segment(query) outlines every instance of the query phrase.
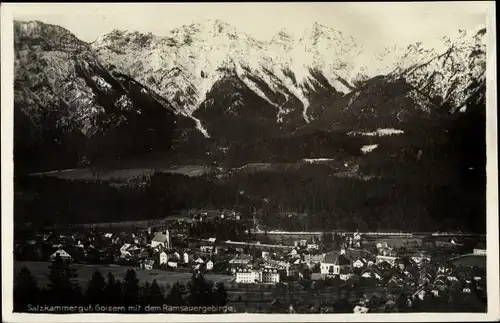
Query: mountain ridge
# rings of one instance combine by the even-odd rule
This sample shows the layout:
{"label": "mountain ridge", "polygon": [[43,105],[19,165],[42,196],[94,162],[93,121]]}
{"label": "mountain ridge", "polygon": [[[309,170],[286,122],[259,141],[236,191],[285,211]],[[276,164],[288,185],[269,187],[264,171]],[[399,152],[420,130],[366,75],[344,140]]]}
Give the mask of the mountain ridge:
{"label": "mountain ridge", "polygon": [[[432,118],[434,114],[451,113],[464,110],[465,103],[485,81],[485,29],[479,28],[470,32],[460,31],[458,37],[442,39],[445,52],[427,48],[420,43],[411,44],[404,48],[391,47],[380,53],[368,53],[353,37],[345,36],[341,31],[316,23],[298,37],[280,29],[270,42],[259,41],[221,21],[213,19],[176,28],[166,37],[145,33],[114,30],[89,43],[81,41],[64,28],[39,22],[16,22],[16,99],[24,114],[32,120],[37,111],[51,111],[50,106],[64,105],[57,112],[68,115],[61,119],[74,125],[70,130],[89,138],[105,128],[124,127],[132,119],[142,120],[143,106],[137,102],[149,102],[157,114],[168,114],[172,122],[166,125],[156,124],[155,132],[175,128],[172,140],[184,151],[189,150],[189,143],[195,141],[201,155],[210,154],[214,142],[223,147],[232,142],[251,141],[258,137],[262,140],[303,131],[312,133],[333,130],[336,126],[356,131],[362,128],[372,131],[378,128],[401,128],[412,118]],[[355,62],[368,56],[372,58],[364,63]],[[145,122],[144,134],[153,129]],[[104,107],[96,98],[102,98],[107,102]],[[129,95],[133,91],[136,103]],[[45,122],[35,119],[35,125]]]}
{"label": "mountain ridge", "polygon": [[[151,83],[159,87],[163,87],[162,95],[169,97],[181,96],[188,99],[178,102],[178,112],[192,115],[202,104],[208,89],[222,77],[217,71],[221,68],[231,69],[236,71],[244,69],[246,73],[238,73],[243,81],[257,94],[266,100],[273,107],[280,106],[282,102],[269,99],[251,78],[261,79],[272,92],[297,98],[302,105],[302,115],[306,123],[310,121],[308,113],[310,92],[322,86],[310,71],[317,70],[337,92],[347,94],[357,87],[356,84],[378,75],[394,74],[396,78],[402,75],[422,90],[426,90],[426,84],[421,84],[422,79],[434,84],[431,76],[436,71],[437,66],[420,76],[416,73],[451,50],[464,62],[468,50],[467,46],[472,44],[467,33],[459,33],[459,39],[462,43],[449,43],[447,52],[439,53],[421,47],[421,43],[411,44],[404,49],[394,50],[396,58],[391,64],[383,61],[389,57],[389,61],[395,59],[382,52],[382,65],[366,73],[373,60],[359,64],[354,60],[364,53],[362,46],[358,46],[352,37],[345,41],[341,32],[317,23],[311,28],[305,30],[301,38],[285,41],[285,46],[276,46],[275,36],[268,45],[245,34],[236,32],[234,28],[220,22],[209,20],[209,25],[197,24],[185,26],[182,33],[173,32],[178,37],[176,42],[186,34],[185,28],[197,42],[188,44],[173,45],[164,50],[158,44],[151,53],[138,53],[132,52],[128,54],[134,57],[154,56],[149,68],[143,71],[127,62],[127,58],[110,52],[98,41],[93,43],[93,48],[104,63],[119,61],[130,74],[147,84]],[[151,82],[151,75],[167,69],[169,64],[178,68],[183,66],[182,73],[175,76],[176,90],[161,82]],[[431,95],[444,95],[446,100],[447,90],[431,89]],[[450,83],[469,83],[469,80],[457,80],[457,75],[450,75]],[[455,108],[460,107],[464,100],[451,98],[451,105]],[[172,61],[164,68],[159,60],[163,53],[163,58]],[[229,33],[218,33],[214,30],[221,27],[230,29]],[[194,66],[190,71],[187,65]],[[207,37],[215,34],[215,38]],[[158,37],[154,39],[167,39]]]}

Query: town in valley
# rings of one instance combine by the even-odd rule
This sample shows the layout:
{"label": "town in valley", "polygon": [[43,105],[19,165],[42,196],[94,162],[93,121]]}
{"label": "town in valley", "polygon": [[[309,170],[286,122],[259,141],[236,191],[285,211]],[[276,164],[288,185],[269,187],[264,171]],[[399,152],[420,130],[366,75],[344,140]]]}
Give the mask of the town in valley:
{"label": "town in valley", "polygon": [[492,178],[486,138],[496,133],[487,128],[487,72],[491,70],[488,46],[492,38],[486,22],[489,5],[478,1],[455,3],[227,3],[138,4],[118,13],[101,4],[54,5],[50,11],[15,12],[12,17],[13,44],[13,101],[13,158],[13,195],[12,212],[13,234],[13,314],[126,313],[178,313],[201,314],[240,313],[333,313],[356,314],[389,313],[492,313],[492,284],[486,285],[492,258],[490,217],[494,215],[485,194]]}
{"label": "town in valley", "polygon": [[[484,237],[457,233],[412,233],[390,232],[385,233],[365,232],[292,232],[263,230],[258,224],[258,214],[244,214],[231,210],[190,210],[185,217],[174,217],[147,221],[85,224],[62,228],[53,227],[45,230],[25,230],[16,238],[15,253],[16,274],[27,267],[41,287],[46,284],[50,263],[57,261],[67,262],[76,268],[79,283],[84,287],[88,284],[96,270],[113,275],[119,280],[130,268],[136,272],[140,284],[149,284],[154,280],[160,287],[162,300],[169,300],[169,289],[176,283],[188,283],[197,275],[224,287],[226,296],[222,303],[226,311],[245,312],[321,313],[441,311],[453,311],[454,306],[466,306],[472,311],[483,311],[486,303],[486,250]],[[220,239],[218,228],[241,230],[240,238],[232,240]]]}

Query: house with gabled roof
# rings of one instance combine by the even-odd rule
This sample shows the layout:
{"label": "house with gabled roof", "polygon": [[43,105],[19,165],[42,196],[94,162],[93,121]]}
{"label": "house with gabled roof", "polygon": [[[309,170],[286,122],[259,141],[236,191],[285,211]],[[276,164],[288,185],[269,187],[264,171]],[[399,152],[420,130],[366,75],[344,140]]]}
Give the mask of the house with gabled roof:
{"label": "house with gabled roof", "polygon": [[58,255],[63,261],[72,261],[73,259],[71,255],[63,249],[61,249],[63,248],[59,249],[50,256],[50,260],[53,261],[55,260]]}
{"label": "house with gabled roof", "polygon": [[390,279],[389,278],[388,284],[392,284],[393,283],[397,285],[399,285],[403,283],[404,281],[404,276],[399,272],[394,272]]}
{"label": "house with gabled roof", "polygon": [[120,256],[123,258],[128,258],[132,256],[130,251],[128,250],[131,246],[131,244],[126,244],[128,243],[124,244],[123,244],[120,249]]}
{"label": "house with gabled roof", "polygon": [[357,258],[353,263],[353,267],[358,269],[365,268],[368,266],[368,263],[366,259],[362,258]]}
{"label": "house with gabled roof", "polygon": [[325,256],[323,261],[320,266],[320,270],[322,274],[340,275],[341,271],[344,273],[351,268],[351,260],[343,254],[329,253],[325,255]]}
{"label": "house with gabled roof", "polygon": [[335,252],[329,252],[325,254],[324,253],[323,259],[320,263],[320,270],[321,274],[333,274],[334,272],[334,264],[339,253]]}
{"label": "house with gabled roof", "polygon": [[172,246],[171,242],[171,238],[169,230],[166,230],[162,232],[156,232],[154,237],[153,237],[151,241],[151,245],[153,248],[157,247],[161,247],[165,249],[170,249]]}
{"label": "house with gabled roof", "polygon": [[307,263],[314,264],[321,263],[325,256],[325,254],[309,254],[305,253],[307,254],[303,254],[303,261]]}
{"label": "house with gabled roof", "polygon": [[355,272],[350,268],[348,267],[343,267],[345,268],[341,268],[339,274],[339,278],[344,281],[346,281],[354,277],[357,277],[359,280],[359,276],[356,276]]}
{"label": "house with gabled roof", "polygon": [[158,253],[158,264],[161,265],[166,264],[168,261],[168,256],[166,252],[162,251],[163,252]]}

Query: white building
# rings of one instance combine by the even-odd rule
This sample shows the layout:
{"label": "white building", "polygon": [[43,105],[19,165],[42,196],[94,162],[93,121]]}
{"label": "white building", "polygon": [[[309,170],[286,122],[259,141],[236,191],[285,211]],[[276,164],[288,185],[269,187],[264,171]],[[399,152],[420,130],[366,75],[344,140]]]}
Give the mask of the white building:
{"label": "white building", "polygon": [[123,258],[127,258],[132,256],[131,252],[127,249],[130,249],[131,245],[132,244],[124,244],[120,249],[120,257]]}
{"label": "white building", "polygon": [[297,247],[306,247],[307,245],[307,240],[303,239],[301,240],[294,241],[294,246]]}
{"label": "white building", "polygon": [[485,256],[487,255],[486,250],[487,249],[480,249],[477,248],[473,249],[473,254],[476,255],[481,255]]}
{"label": "white building", "polygon": [[333,265],[334,267],[335,257],[336,255],[332,253],[328,253],[324,255],[323,259],[320,264],[320,273],[323,274],[333,274],[334,272]]}
{"label": "white building", "polygon": [[71,261],[72,259],[71,255],[68,254],[65,250],[61,249],[59,249],[50,256],[50,258],[53,262],[55,260],[58,255],[63,261]]}
{"label": "white building", "polygon": [[154,248],[156,247],[160,247],[160,246],[165,249],[169,249],[172,247],[171,242],[171,236],[169,230],[166,230],[162,232],[156,232],[151,242],[151,246]]}
{"label": "white building", "polygon": [[183,255],[183,261],[185,264],[189,263],[189,256],[187,252],[184,252]]}
{"label": "white building", "polygon": [[236,275],[235,280],[238,283],[263,283],[274,284],[280,282],[280,275],[277,269],[272,269],[258,270],[244,269],[238,269],[235,274]]}
{"label": "white building", "polygon": [[283,261],[269,259],[264,262],[264,267],[268,269],[275,269],[278,271],[283,271],[285,272],[287,276],[289,276],[293,273],[292,272],[290,268],[290,263]]}
{"label": "white building", "polygon": [[340,275],[340,273],[350,269],[351,265],[351,260],[343,254],[327,253],[324,258],[320,265],[320,272],[323,274]]}
{"label": "white building", "polygon": [[344,268],[340,270],[339,274],[339,278],[344,281],[346,281],[355,275],[354,274],[349,268]]}
{"label": "white building", "polygon": [[235,279],[236,283],[257,283],[261,281],[261,273],[262,272],[248,269],[238,269],[240,270],[236,271],[236,275]]}
{"label": "white building", "polygon": [[365,259],[361,258],[353,262],[353,267],[356,268],[363,268],[367,266],[367,261]]}
{"label": "white building", "polygon": [[368,313],[369,309],[368,307],[361,305],[356,305],[353,310],[354,313],[357,314],[364,314]]}
{"label": "white building", "polygon": [[212,261],[210,260],[206,262],[206,270],[212,270],[214,265]]}
{"label": "white building", "polygon": [[277,270],[275,269],[273,270],[264,270],[262,273],[262,280],[260,280],[264,283],[271,283],[275,284],[280,282],[280,276]]}
{"label": "white building", "polygon": [[319,248],[320,247],[316,244],[308,244],[307,247],[308,250],[318,250]]}
{"label": "white building", "polygon": [[167,263],[168,261],[168,255],[163,251],[159,253],[159,265],[162,265]]}

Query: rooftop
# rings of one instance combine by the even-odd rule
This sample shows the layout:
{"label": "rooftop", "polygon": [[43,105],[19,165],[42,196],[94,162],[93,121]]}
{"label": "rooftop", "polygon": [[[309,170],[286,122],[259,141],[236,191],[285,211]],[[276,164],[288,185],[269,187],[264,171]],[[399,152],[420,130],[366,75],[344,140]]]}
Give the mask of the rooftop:
{"label": "rooftop", "polygon": [[157,232],[153,238],[152,241],[160,242],[164,242],[168,241],[168,236],[166,235],[162,232]]}

